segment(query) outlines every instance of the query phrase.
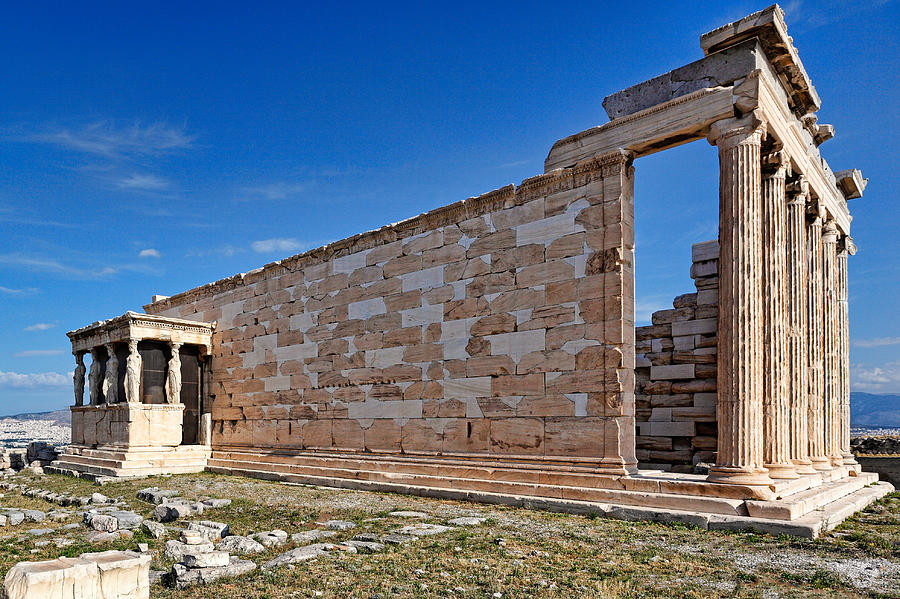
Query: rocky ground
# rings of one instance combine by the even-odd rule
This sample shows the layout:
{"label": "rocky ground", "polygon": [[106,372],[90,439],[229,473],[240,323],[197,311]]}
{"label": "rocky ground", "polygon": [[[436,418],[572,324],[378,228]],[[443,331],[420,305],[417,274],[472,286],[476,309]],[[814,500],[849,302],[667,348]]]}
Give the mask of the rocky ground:
{"label": "rocky ground", "polygon": [[900,493],[889,496],[818,541],[697,530],[688,527],[626,522],[370,492],[316,488],[208,474],[148,478],[97,486],[85,481],[54,475],[37,475],[27,470],[7,478],[0,507],[0,576],[18,561],[46,559],[108,549],[145,550],[153,555],[153,567],[162,577],[151,589],[152,598],[210,598],[353,597],[363,599],[398,597],[838,597],[900,597]]}

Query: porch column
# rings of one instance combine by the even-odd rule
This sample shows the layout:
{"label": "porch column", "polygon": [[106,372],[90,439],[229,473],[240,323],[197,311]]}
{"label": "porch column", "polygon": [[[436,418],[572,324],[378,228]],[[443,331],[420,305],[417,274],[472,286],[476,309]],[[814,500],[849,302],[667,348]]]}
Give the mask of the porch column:
{"label": "porch column", "polygon": [[89,390],[90,405],[99,405],[101,394],[101,383],[100,379],[101,373],[101,367],[98,348],[95,347],[90,350],[92,361],[88,376]]}
{"label": "porch column", "polygon": [[824,296],[823,314],[824,362],[824,396],[825,452],[833,467],[842,466],[843,460],[840,451],[840,385],[841,367],[839,361],[839,327],[837,261],[837,228],[833,220],[829,219],[823,228],[823,274]]}
{"label": "porch column", "polygon": [[763,466],[762,443],[762,352],[763,348],[762,311],[762,246],[760,221],[762,200],[760,148],[766,125],[752,114],[744,119],[729,119],[713,123],[708,139],[718,147],[720,168],[719,229],[720,257],[719,261],[718,370],[717,389],[718,449],[716,462],[708,477],[709,481],[750,485],[767,485],[772,482]]}
{"label": "porch column", "polygon": [[118,359],[115,352],[115,345],[109,342],[105,347],[107,351],[108,358],[106,364],[106,373],[102,385],[103,394],[106,404],[113,404],[118,402]]}
{"label": "porch column", "polygon": [[181,379],[181,365],[179,352],[182,343],[173,341],[171,344],[171,356],[168,365],[165,387],[166,397],[169,404],[176,404],[180,403],[180,396],[182,384]]}
{"label": "porch column", "polygon": [[807,316],[807,276],[806,205],[809,193],[807,180],[801,175],[798,180],[791,184],[791,192],[787,205],[786,237],[787,249],[786,289],[787,309],[787,360],[789,388],[790,418],[789,456],[799,474],[812,474],[816,473],[809,458],[808,412],[809,406]]}
{"label": "porch column", "polygon": [[821,203],[814,201],[810,209],[812,217],[808,230],[808,334],[809,378],[809,408],[808,417],[809,456],[815,470],[831,470],[831,464],[826,452],[825,443],[824,398],[824,328],[823,257],[823,248],[822,229],[825,211]]}
{"label": "porch column", "polygon": [[784,151],[777,151],[765,156],[762,180],[763,190],[762,214],[763,314],[764,345],[763,358],[763,464],[773,479],[792,479],[798,477],[789,454],[789,373],[786,355],[786,318],[785,311],[787,292],[786,263],[786,228],[785,178],[789,164]]}
{"label": "porch column", "polygon": [[84,352],[80,351],[75,351],[74,354],[76,365],[73,375],[75,406],[82,406],[84,400],[85,380],[86,368],[83,361]]}
{"label": "porch column", "polygon": [[838,321],[840,339],[839,350],[840,354],[838,360],[841,374],[840,397],[840,451],[844,465],[858,467],[858,463],[851,451],[850,442],[850,368],[849,335],[849,297],[848,256],[856,254],[856,246],[850,236],[844,236],[839,245],[839,250],[837,258],[839,317]]}
{"label": "porch column", "polygon": [[129,353],[126,362],[125,385],[125,394],[127,403],[141,403],[140,391],[142,368],[142,359],[137,349],[138,340],[128,340]]}

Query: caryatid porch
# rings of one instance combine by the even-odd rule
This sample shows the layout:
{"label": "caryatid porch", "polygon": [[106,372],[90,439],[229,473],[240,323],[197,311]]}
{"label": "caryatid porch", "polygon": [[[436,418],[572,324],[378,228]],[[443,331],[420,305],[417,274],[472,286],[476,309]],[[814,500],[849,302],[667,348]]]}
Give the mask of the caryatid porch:
{"label": "caryatid porch", "polygon": [[[210,417],[203,405],[204,379],[208,369],[213,324],[127,312],[122,316],[93,324],[69,333],[76,364],[74,374],[74,405],[72,409],[72,445],[54,466],[99,475],[127,476],[127,471],[143,475],[159,472],[201,471],[205,467],[210,439]],[[85,366],[85,356],[90,356],[90,369]]]}

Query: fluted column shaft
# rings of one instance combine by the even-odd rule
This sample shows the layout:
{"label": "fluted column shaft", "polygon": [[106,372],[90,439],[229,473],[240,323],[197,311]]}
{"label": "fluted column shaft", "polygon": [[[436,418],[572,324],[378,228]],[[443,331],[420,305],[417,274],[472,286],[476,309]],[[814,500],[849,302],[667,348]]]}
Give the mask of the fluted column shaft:
{"label": "fluted column shaft", "polygon": [[808,230],[808,333],[809,379],[809,404],[808,421],[809,455],[815,470],[831,470],[831,464],[826,452],[825,441],[824,402],[824,297],[823,250],[822,229],[824,217],[824,207],[816,201],[812,209],[812,218]]}
{"label": "fluted column shaft", "polygon": [[856,249],[850,236],[845,236],[839,246],[837,258],[839,329],[839,340],[840,390],[839,404],[840,410],[840,451],[844,465],[851,466],[859,465],[851,452],[850,441],[850,372],[849,337],[849,297],[848,256],[855,253]]}
{"label": "fluted column shaft", "polygon": [[786,221],[785,184],[787,161],[783,152],[776,152],[766,157],[762,180],[762,217],[763,317],[763,464],[771,478],[792,479],[798,476],[790,459],[789,448],[789,376],[786,354],[787,347],[785,310],[787,291],[786,264]]}
{"label": "fluted column shaft", "polygon": [[787,203],[786,238],[787,254],[786,258],[787,298],[787,345],[790,417],[789,456],[799,474],[814,474],[809,457],[808,412],[809,408],[808,377],[807,301],[808,291],[807,285],[806,206],[808,195],[808,185],[802,176],[794,185],[793,193]]}
{"label": "fluted column shaft", "polygon": [[761,267],[762,247],[760,220],[762,199],[760,149],[766,126],[751,116],[741,120],[731,119],[715,123],[711,129],[710,140],[718,146],[720,170],[719,233],[720,255],[719,263],[718,370],[717,388],[718,448],[716,464],[710,471],[708,481],[755,485],[764,485],[772,483],[762,465],[762,271]]}
{"label": "fluted column shaft", "polygon": [[840,386],[841,366],[839,362],[839,316],[837,262],[837,228],[832,220],[828,220],[823,229],[823,274],[824,296],[823,312],[824,364],[823,372],[824,378],[824,408],[825,452],[833,466],[840,466],[844,462],[840,452]]}

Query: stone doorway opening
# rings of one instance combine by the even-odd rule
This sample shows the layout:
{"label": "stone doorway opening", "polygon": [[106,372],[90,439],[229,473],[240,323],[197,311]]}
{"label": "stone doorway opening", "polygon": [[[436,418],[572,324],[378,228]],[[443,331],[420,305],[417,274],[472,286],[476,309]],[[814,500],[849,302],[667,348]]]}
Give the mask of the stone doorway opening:
{"label": "stone doorway opening", "polygon": [[717,315],[713,277],[703,243],[718,238],[718,153],[704,139],[635,159],[635,431],[636,455],[641,469],[680,472],[695,472],[698,465],[711,461],[716,442],[715,353],[715,331],[709,332],[710,319]]}

